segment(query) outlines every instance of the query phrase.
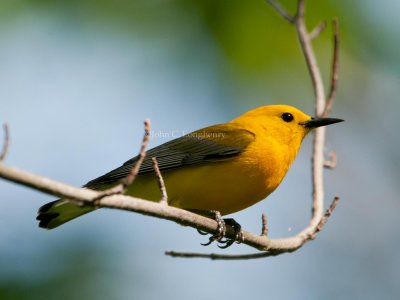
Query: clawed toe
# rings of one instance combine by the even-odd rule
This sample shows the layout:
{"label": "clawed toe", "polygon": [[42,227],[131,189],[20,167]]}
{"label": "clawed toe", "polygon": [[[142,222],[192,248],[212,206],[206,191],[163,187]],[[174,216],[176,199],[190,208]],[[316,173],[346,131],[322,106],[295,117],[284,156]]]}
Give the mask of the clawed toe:
{"label": "clawed toe", "polygon": [[[214,215],[214,219],[217,223],[217,229],[215,233],[210,237],[208,242],[203,244],[202,242],[201,245],[206,246],[207,246],[214,242],[215,241],[219,241],[223,238],[224,238],[226,232],[226,228],[224,220],[221,215],[218,211],[211,211],[210,213]],[[200,234],[202,234],[201,231]]]}
{"label": "clawed toe", "polygon": [[222,249],[225,249],[231,246],[235,242],[239,244],[243,242],[244,241],[244,237],[243,232],[241,228],[241,225],[234,220],[233,218],[228,218],[230,219],[224,219],[225,223],[225,224],[230,226],[234,229],[235,233],[235,238],[233,239],[226,238],[217,242],[219,243],[218,247]]}
{"label": "clawed toe", "polygon": [[[218,225],[215,234],[212,235],[207,243],[200,243],[204,246],[207,246],[216,241],[218,242],[218,248],[225,249],[229,247],[234,243],[242,243],[244,240],[243,232],[241,229],[241,225],[231,218],[227,219],[222,219],[221,214],[217,211],[211,211],[210,214],[213,214],[216,221]],[[226,225],[231,226],[235,231],[235,238],[233,239],[225,237],[226,231]],[[206,235],[207,233],[201,230],[198,230],[199,234]]]}
{"label": "clawed toe", "polygon": [[208,232],[198,229],[197,228],[198,233],[202,235],[208,235]]}

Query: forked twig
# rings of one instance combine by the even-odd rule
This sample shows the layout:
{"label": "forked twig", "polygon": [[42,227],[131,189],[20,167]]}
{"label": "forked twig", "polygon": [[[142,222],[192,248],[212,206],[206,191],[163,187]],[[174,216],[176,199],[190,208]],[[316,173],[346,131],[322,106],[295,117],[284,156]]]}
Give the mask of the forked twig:
{"label": "forked twig", "polygon": [[[336,205],[339,199],[336,197],[327,211],[323,214],[324,201],[323,170],[325,161],[323,152],[325,141],[325,128],[317,128],[315,132],[313,144],[312,167],[313,187],[312,213],[309,225],[297,235],[287,240],[287,244],[297,239],[297,243],[291,246],[283,247],[280,249],[265,249],[266,253],[260,253],[244,255],[226,255],[191,253],[167,252],[166,254],[176,257],[198,257],[214,259],[227,259],[225,260],[258,258],[278,255],[284,253],[295,251],[302,246],[308,241],[315,238],[318,232],[320,232]],[[305,20],[305,0],[298,0],[297,11],[294,16],[290,15],[279,3],[273,0],[266,0],[282,17],[295,26],[302,50],[311,79],[315,95],[315,112],[316,116],[321,116],[329,113],[330,107],[332,106],[334,97],[336,93],[338,76],[338,69],[339,33],[336,18],[334,21],[334,53],[332,67],[332,72],[331,87],[328,102],[326,102],[324,86],[321,74],[311,42],[315,38],[322,32],[325,27],[325,23],[322,23],[309,33],[306,27]],[[263,234],[267,228],[263,226]]]}
{"label": "forked twig", "polygon": [[302,52],[306,62],[311,79],[315,95],[315,112],[317,116],[321,115],[324,109],[325,105],[325,95],[324,86],[321,73],[316,58],[313,48],[311,44],[311,39],[306,26],[305,21],[305,0],[298,0],[297,11],[294,24],[296,29],[298,38],[301,45]]}

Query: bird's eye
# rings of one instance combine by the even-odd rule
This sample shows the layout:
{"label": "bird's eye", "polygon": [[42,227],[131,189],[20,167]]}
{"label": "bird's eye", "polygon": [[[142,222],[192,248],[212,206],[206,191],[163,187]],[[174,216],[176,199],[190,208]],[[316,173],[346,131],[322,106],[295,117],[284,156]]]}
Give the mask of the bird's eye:
{"label": "bird's eye", "polygon": [[285,114],[284,112],[281,116],[281,117],[285,122],[289,122],[293,121],[294,118],[292,114],[287,112]]}

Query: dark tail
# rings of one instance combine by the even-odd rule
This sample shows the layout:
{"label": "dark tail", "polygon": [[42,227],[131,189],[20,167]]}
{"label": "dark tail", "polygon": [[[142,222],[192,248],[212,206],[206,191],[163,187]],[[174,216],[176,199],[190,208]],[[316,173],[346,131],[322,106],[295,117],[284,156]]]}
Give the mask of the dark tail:
{"label": "dark tail", "polygon": [[48,203],[39,208],[38,213],[37,219],[39,222],[39,227],[47,229],[52,229],[57,227],[65,223],[78,217],[94,210],[95,208],[88,206],[81,206],[70,201],[62,199],[60,199]]}

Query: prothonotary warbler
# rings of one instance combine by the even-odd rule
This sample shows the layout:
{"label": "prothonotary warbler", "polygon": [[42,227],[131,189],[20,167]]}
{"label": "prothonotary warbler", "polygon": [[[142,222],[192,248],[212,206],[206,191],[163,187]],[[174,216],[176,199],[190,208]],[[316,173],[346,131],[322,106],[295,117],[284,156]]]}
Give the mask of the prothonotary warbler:
{"label": "prothonotary warbler", "polygon": [[[278,187],[296,156],[304,137],[314,128],[344,121],[336,118],[313,118],[293,107],[286,105],[270,105],[253,109],[226,123],[204,128],[165,143],[148,151],[146,157],[134,182],[127,190],[126,194],[153,201],[159,201],[160,195],[152,164],[152,157],[156,157],[165,183],[169,205],[191,211],[218,211],[222,215],[230,214],[244,209],[264,199]],[[66,199],[60,199],[40,207],[37,218],[40,227],[52,229],[93,210],[91,206],[80,206]],[[119,167],[87,183],[84,187],[95,190],[103,190],[117,184],[129,174],[138,157],[134,157]]]}

